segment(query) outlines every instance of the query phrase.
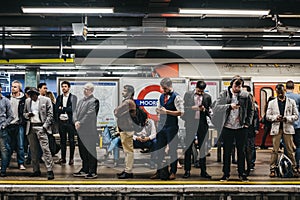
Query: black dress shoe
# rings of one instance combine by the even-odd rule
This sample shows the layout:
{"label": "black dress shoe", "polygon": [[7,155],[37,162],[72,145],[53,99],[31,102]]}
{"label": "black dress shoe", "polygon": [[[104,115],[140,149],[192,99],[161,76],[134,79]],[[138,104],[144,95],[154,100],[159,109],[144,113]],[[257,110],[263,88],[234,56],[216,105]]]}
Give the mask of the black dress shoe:
{"label": "black dress shoe", "polygon": [[53,180],[54,179],[54,175],[53,171],[49,171],[48,170],[47,175],[48,180]]}
{"label": "black dress shoe", "polygon": [[41,172],[40,171],[36,171],[32,173],[29,177],[40,177],[41,176]]}
{"label": "black dress shoe", "polygon": [[124,171],[120,172],[122,173],[117,173],[117,176],[120,176],[124,174],[126,172]]}
{"label": "black dress shoe", "polygon": [[133,173],[129,173],[125,172],[121,175],[117,177],[120,179],[134,178],[133,177]]}
{"label": "black dress shoe", "polygon": [[190,171],[185,171],[185,172],[182,178],[189,178],[191,176]]}
{"label": "black dress shoe", "polygon": [[0,177],[6,177],[6,175],[7,177],[6,172],[1,172],[0,175]]}
{"label": "black dress shoe", "polygon": [[151,176],[150,175],[150,179],[160,179],[159,172],[157,171],[156,173]]}
{"label": "black dress shoe", "polygon": [[200,177],[201,175],[201,177],[211,179],[211,177],[206,171],[205,173],[201,173]]}

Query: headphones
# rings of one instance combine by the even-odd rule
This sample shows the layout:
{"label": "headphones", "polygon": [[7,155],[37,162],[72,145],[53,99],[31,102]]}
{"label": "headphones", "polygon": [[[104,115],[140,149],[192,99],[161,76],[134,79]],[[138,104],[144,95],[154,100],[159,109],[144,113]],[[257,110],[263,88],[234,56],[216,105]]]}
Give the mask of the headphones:
{"label": "headphones", "polygon": [[242,77],[238,76],[236,76],[231,80],[230,85],[232,87],[234,82],[237,80],[239,80],[243,83],[241,85],[243,86],[244,85],[244,81]]}

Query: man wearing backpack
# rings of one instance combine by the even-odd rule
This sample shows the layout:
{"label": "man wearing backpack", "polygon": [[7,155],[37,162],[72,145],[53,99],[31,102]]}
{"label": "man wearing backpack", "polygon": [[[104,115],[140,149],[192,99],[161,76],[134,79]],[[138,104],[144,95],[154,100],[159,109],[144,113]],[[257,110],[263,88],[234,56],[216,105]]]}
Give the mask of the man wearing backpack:
{"label": "man wearing backpack", "polygon": [[272,136],[273,150],[272,148],[270,167],[270,177],[275,177],[276,175],[275,170],[276,172],[278,156],[278,152],[280,145],[281,138],[285,139],[284,140],[285,146],[287,154],[286,153],[287,157],[291,160],[294,171],[294,177],[298,177],[296,166],[295,158],[293,155],[293,136],[295,132],[293,124],[298,118],[298,112],[295,101],[293,99],[286,97],[285,93],[285,89],[283,84],[277,84],[276,87],[277,98],[272,101],[270,101],[268,107],[266,115],[267,120],[272,121],[272,126],[270,134]]}
{"label": "man wearing backpack", "polygon": [[136,116],[136,105],[133,99],[134,93],[134,87],[130,85],[125,85],[123,88],[122,95],[124,99],[123,100],[121,104],[114,110],[114,114],[117,119],[117,123],[120,133],[121,141],[122,145],[125,155],[125,168],[123,172],[117,174],[118,178],[120,179],[124,179],[133,178],[133,174],[132,172],[134,160],[133,133],[134,135],[134,123],[132,119],[132,118]]}

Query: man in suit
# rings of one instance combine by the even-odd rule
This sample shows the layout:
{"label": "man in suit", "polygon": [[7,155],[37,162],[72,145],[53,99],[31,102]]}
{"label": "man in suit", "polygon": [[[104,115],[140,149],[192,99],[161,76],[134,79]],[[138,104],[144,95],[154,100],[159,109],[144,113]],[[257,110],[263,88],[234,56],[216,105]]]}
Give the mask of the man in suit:
{"label": "man in suit", "polygon": [[280,146],[280,142],[283,137],[284,141],[285,147],[287,154],[286,152],[287,157],[291,160],[294,173],[294,177],[298,177],[296,166],[295,158],[293,155],[293,147],[294,145],[293,140],[293,136],[295,132],[293,124],[298,118],[298,112],[296,104],[294,100],[285,96],[285,89],[283,84],[278,84],[276,87],[277,98],[272,101],[270,101],[268,107],[266,115],[267,120],[272,121],[272,126],[270,134],[272,136],[273,150],[272,148],[270,167],[270,177],[276,177],[275,170],[277,165],[278,155],[278,151]]}
{"label": "man in suit", "polygon": [[197,136],[198,144],[201,153],[199,161],[201,171],[200,176],[204,178],[211,178],[211,176],[207,173],[206,168],[206,157],[203,145],[205,141],[208,129],[207,117],[210,117],[211,106],[212,102],[210,95],[204,92],[207,84],[203,81],[197,81],[195,90],[191,91],[185,93],[184,98],[184,114],[182,118],[185,121],[186,133],[185,143],[187,148],[185,152],[184,166],[185,172],[183,178],[190,178],[191,162],[191,158],[192,146],[194,142],[195,136]]}
{"label": "man in suit", "polygon": [[58,123],[59,129],[60,138],[61,150],[61,158],[57,161],[54,163],[64,165],[66,164],[66,156],[67,138],[67,134],[68,136],[70,146],[70,150],[69,165],[73,165],[74,163],[74,159],[75,143],[74,136],[76,133],[75,126],[73,120],[73,111],[74,113],[76,108],[77,102],[77,97],[69,92],[71,86],[69,82],[64,80],[61,84],[61,86],[63,94],[62,94],[57,97],[55,107],[57,116],[55,116]]}
{"label": "man in suit", "polygon": [[26,132],[29,142],[31,154],[33,169],[33,174],[30,175],[30,177],[36,177],[41,176],[41,173],[39,163],[39,146],[40,144],[43,154],[44,161],[47,169],[47,174],[48,180],[54,179],[54,174],[52,169],[53,167],[53,159],[49,147],[48,134],[52,134],[51,126],[53,118],[53,109],[51,99],[46,97],[41,96],[36,88],[30,88],[27,92],[30,98],[26,99],[25,104],[24,112],[24,116],[27,120]]}
{"label": "man in suit", "polygon": [[75,111],[73,114],[73,119],[78,135],[78,143],[80,156],[82,160],[82,167],[79,172],[73,174],[73,176],[79,177],[82,176],[88,179],[92,179],[97,178],[97,160],[96,143],[99,139],[97,131],[97,117],[99,109],[99,100],[93,96],[94,89],[94,85],[89,82],[84,85],[84,97],[79,101]]}

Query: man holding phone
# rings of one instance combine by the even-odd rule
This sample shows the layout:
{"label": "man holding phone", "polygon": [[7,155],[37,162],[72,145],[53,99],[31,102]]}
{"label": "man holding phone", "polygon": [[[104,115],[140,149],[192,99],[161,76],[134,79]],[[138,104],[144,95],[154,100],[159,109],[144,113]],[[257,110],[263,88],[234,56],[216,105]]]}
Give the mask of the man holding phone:
{"label": "man holding phone", "polygon": [[213,111],[214,114],[221,113],[225,113],[224,118],[217,123],[221,124],[222,128],[221,136],[223,140],[223,177],[219,180],[223,182],[229,180],[230,174],[231,157],[234,141],[236,142],[237,154],[238,175],[240,180],[244,182],[249,181],[246,174],[245,169],[245,151],[244,151],[246,143],[248,129],[251,123],[253,117],[253,113],[252,100],[248,92],[241,90],[244,83],[244,81],[241,77],[237,75],[231,80],[230,85],[227,90],[222,91],[215,104]]}
{"label": "man holding phone", "polygon": [[270,133],[272,137],[273,149],[272,148],[270,167],[270,177],[275,177],[276,175],[275,170],[277,165],[278,153],[281,138],[285,139],[284,140],[285,146],[288,158],[291,160],[294,172],[294,177],[298,177],[296,166],[295,158],[293,155],[293,135],[296,134],[292,123],[298,119],[298,111],[294,100],[286,97],[285,93],[285,89],[283,84],[278,84],[276,87],[277,98],[272,101],[270,101],[268,107],[266,115],[266,119],[272,122],[272,127]]}

